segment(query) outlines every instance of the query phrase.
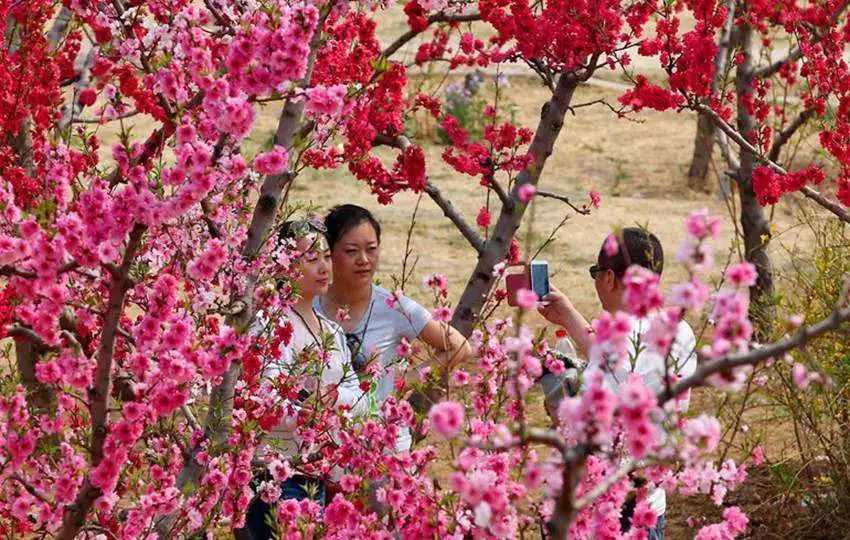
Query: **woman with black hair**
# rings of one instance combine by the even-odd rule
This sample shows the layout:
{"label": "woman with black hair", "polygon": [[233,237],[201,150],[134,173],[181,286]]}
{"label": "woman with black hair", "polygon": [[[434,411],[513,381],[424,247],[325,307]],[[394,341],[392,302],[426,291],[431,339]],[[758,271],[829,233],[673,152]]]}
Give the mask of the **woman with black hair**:
{"label": "woman with black hair", "polygon": [[[292,262],[298,266],[298,278],[292,283],[298,299],[280,314],[280,324],[291,324],[292,334],[288,345],[281,345],[279,357],[264,360],[263,377],[264,391],[275,392],[274,383],[279,376],[297,377],[303,387],[294,402],[280,397],[284,407],[284,415],[278,425],[272,428],[258,451],[259,457],[298,456],[311,451],[295,434],[297,418],[303,407],[333,407],[347,404],[355,414],[363,413],[368,408],[351,363],[351,357],[344,334],[339,326],[313,309],[314,299],[327,291],[331,273],[331,259],[323,223],[315,221],[293,221],[284,223],[279,236],[279,242],[289,242],[296,254]],[[308,471],[298,471],[270,492],[280,491],[280,499],[311,499],[320,504],[325,505],[325,478],[313,475]],[[258,495],[249,507],[242,536],[255,540],[272,538],[274,531],[266,521],[273,518],[272,505]],[[264,491],[270,487],[266,483],[273,482],[271,473],[265,471],[254,479],[254,489]],[[277,323],[259,312],[253,329],[258,332],[267,325]]]}
{"label": "woman with black hair", "polygon": [[[434,320],[427,309],[405,296],[386,302],[394,293],[372,283],[381,257],[381,226],[367,209],[350,204],[334,207],[324,219],[334,270],[333,280],[326,293],[316,298],[314,304],[316,311],[331,319],[342,309],[348,317],[339,322],[346,334],[355,367],[372,357],[379,362],[383,372],[374,391],[374,398],[378,405],[394,393],[397,374],[401,366],[395,350],[403,338],[410,340],[419,339],[442,354],[448,363],[456,364],[467,359],[471,351],[467,340],[448,324]],[[408,451],[413,443],[408,429],[400,431],[396,451]]]}

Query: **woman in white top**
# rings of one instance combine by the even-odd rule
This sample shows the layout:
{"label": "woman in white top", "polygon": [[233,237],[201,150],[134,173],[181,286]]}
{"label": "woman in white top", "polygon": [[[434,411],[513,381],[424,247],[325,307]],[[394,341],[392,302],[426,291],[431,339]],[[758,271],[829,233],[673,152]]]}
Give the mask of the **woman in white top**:
{"label": "woman in white top", "polygon": [[[398,298],[392,308],[386,300],[393,294],[385,288],[372,284],[380,259],[380,224],[368,210],[355,205],[345,204],[333,208],[324,220],[334,269],[333,281],[326,292],[314,300],[314,309],[327,317],[336,319],[336,314],[342,309],[349,316],[340,322],[349,344],[355,366],[373,358],[378,360],[383,371],[377,381],[374,397],[378,405],[394,393],[396,378],[401,367],[396,350],[403,337],[412,341],[418,338],[441,354],[440,363],[443,368],[461,363],[470,356],[471,350],[467,340],[448,324],[432,319],[430,311],[404,295]],[[409,430],[400,429],[396,447],[397,451],[409,451],[412,442]]]}
{"label": "woman in white top", "polygon": [[[263,383],[266,391],[274,391],[272,382],[283,375],[297,381],[301,389],[295,402],[283,400],[284,415],[280,423],[271,430],[259,452],[268,457],[273,454],[291,457],[314,453],[319,448],[309,448],[294,434],[299,414],[303,414],[307,408],[317,409],[342,405],[348,405],[355,414],[366,411],[366,403],[354,372],[344,334],[339,326],[316,312],[312,307],[314,298],[327,291],[331,275],[331,260],[323,224],[313,221],[285,222],[280,233],[280,241],[294,242],[297,254],[293,262],[298,265],[299,276],[293,284],[298,297],[292,307],[283,311],[279,321],[270,321],[260,312],[257,317],[259,328],[271,324],[292,324],[292,334],[288,345],[281,345],[279,357],[265,360],[263,370]],[[296,473],[280,485],[281,499],[312,499],[323,505],[325,497],[325,479]],[[273,507],[258,496],[250,505],[246,519],[246,528],[252,540],[272,538],[274,533],[266,521]],[[255,479],[255,487],[272,479],[265,471]]]}

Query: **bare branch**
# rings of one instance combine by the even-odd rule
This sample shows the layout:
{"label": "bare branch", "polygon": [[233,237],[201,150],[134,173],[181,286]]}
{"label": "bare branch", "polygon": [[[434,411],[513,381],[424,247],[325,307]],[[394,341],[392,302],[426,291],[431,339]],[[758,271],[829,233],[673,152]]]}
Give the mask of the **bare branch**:
{"label": "bare branch", "polygon": [[[712,119],[719,128],[731,139],[744,149],[752,153],[760,161],[777,172],[784,175],[788,172],[775,162],[765,158],[760,152],[739,133],[716,113],[713,109],[703,104],[698,104],[694,106],[698,111],[705,114]],[[840,204],[826,197],[810,186],[805,186],[799,191],[806,197],[816,202],[821,206],[832,213],[844,222],[850,223],[850,212]]]}
{"label": "bare branch", "polygon": [[459,231],[479,254],[483,249],[486,241],[480,237],[448,199],[444,198],[441,192],[430,180],[426,185],[425,191],[443,212],[445,216],[449,218]]}
{"label": "bare branch", "polygon": [[[429,181],[426,185],[425,191],[449,219],[454,223],[456,227],[478,253],[482,250],[485,242],[469,224],[466,220],[452,204],[448,199],[446,199],[435,185]],[[392,138],[385,135],[378,134],[373,141],[373,145],[379,145],[390,146],[405,151],[411,144],[408,138],[404,136],[400,136]]]}
{"label": "bare branch", "polygon": [[576,206],[572,203],[568,197],[550,192],[539,190],[535,192],[535,196],[554,199],[562,202],[578,213],[584,215],[590,215],[590,210],[586,208],[580,208]]}
{"label": "bare branch", "polygon": [[186,418],[189,425],[194,431],[202,431],[203,429],[201,425],[198,421],[195,416],[192,412],[188,405],[185,404],[181,406],[181,410]]}
{"label": "bare branch", "polygon": [[399,149],[399,150],[404,151],[411,145],[410,139],[402,135],[393,138],[383,134],[378,134],[372,141],[372,146],[387,146]]}
{"label": "bare branch", "polygon": [[113,117],[107,118],[98,118],[94,117],[84,118],[74,118],[71,122],[75,124],[100,124],[114,121],[121,120],[135,116],[139,114],[138,110],[133,109],[126,112]]}
{"label": "bare branch", "polygon": [[726,133],[722,131],[717,131],[715,137],[717,143],[721,151],[721,155],[726,163],[728,168],[735,172],[736,174],[740,167],[740,163],[731,150]]}
{"label": "bare branch", "polygon": [[463,15],[451,15],[443,13],[439,13],[431,16],[427,19],[427,26],[422,30],[417,31],[412,29],[400,36],[381,53],[384,58],[389,58],[407,43],[423,32],[431,25],[437,23],[453,23],[479,21],[481,17],[477,11],[472,13]]}
{"label": "bare branch", "polygon": [[4,266],[0,266],[0,276],[15,276],[22,277],[30,279],[34,279],[37,277],[35,273],[31,271],[22,270],[15,267],[7,265],[2,265]]}
{"label": "bare branch", "polygon": [[506,443],[502,444],[492,444],[466,440],[465,445],[489,451],[503,451],[520,446],[524,446],[530,444],[542,444],[558,450],[562,457],[566,459],[568,452],[565,441],[555,430],[527,427],[523,432],[519,433],[517,437]]}
{"label": "bare branch", "polygon": [[59,350],[58,348],[47,343],[32,329],[15,324],[11,326],[7,329],[7,335],[24,339],[31,343],[39,352],[55,352]]}

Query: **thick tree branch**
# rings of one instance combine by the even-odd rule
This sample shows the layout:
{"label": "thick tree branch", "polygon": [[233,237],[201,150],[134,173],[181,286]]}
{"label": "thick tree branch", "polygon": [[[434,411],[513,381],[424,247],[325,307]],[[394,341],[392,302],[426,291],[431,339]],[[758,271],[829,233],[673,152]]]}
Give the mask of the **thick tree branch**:
{"label": "thick tree branch", "polygon": [[[96,357],[97,361],[93,387],[89,388],[89,405],[91,421],[91,439],[89,449],[92,471],[104,458],[103,450],[108,430],[108,416],[112,382],[112,373],[115,341],[120,320],[123,314],[126,294],[133,285],[129,273],[147,227],[137,223],[130,232],[122,262],[110,285],[108,306],[100,338],[100,342]],[[60,530],[56,537],[65,540],[72,540],[85,523],[85,519],[94,502],[101,493],[100,489],[92,485],[90,476],[87,476],[84,486],[78,494],[75,502],[67,507]]]}
{"label": "thick tree branch", "polygon": [[37,352],[55,352],[59,350],[57,347],[47,344],[36,332],[29,328],[18,325],[12,325],[7,330],[7,336],[16,337],[27,341],[33,345]]}
{"label": "thick tree branch", "polygon": [[770,344],[756,348],[745,353],[728,355],[718,359],[702,362],[693,375],[675,382],[669,390],[662,391],[658,397],[658,403],[662,405],[689,389],[705,385],[709,376],[738,367],[749,365],[754,365],[770,358],[778,358],[787,352],[801,347],[814,338],[826,332],[836,329],[846,322],[850,320],[850,307],[836,308],[831,315],[813,325],[800,327],[793,335]]}
{"label": "thick tree branch", "polygon": [[75,118],[82,112],[83,106],[78,101],[80,93],[91,85],[91,71],[97,59],[98,51],[97,47],[92,47],[88,52],[76,78],[71,102],[63,106],[62,111],[62,116],[57,125],[59,130],[63,130],[73,122],[76,122]]}
{"label": "thick tree branch", "polygon": [[63,6],[57,15],[47,35],[47,39],[52,51],[56,49],[63,37],[73,15],[73,12],[67,7]]}
{"label": "thick tree branch", "polygon": [[[437,187],[430,181],[426,183],[425,191],[443,212],[445,216],[449,218],[459,231],[475,250],[480,253],[484,246],[485,240],[479,236],[477,232],[470,226],[468,222],[453,205],[449,200],[445,198]],[[394,147],[404,152],[411,144],[408,138],[404,136],[390,137],[379,133],[372,142],[373,146],[381,145]]]}
{"label": "thick tree branch", "polygon": [[783,147],[791,138],[814,114],[814,109],[804,109],[796,118],[777,135],[772,144],[767,157],[769,161],[777,162],[781,151]]}
{"label": "thick tree branch", "polygon": [[[763,157],[754,146],[747,141],[741,134],[721,118],[714,110],[707,106],[702,104],[698,104],[694,107],[700,112],[705,114],[712,119],[719,128],[731,139],[744,149],[752,153],[760,161],[780,174],[787,174],[786,170],[776,163]],[[805,186],[800,191],[803,195],[819,204],[821,206],[832,213],[844,222],[850,223],[850,212],[839,203],[832,200],[826,197],[810,186]]]}
{"label": "thick tree branch", "polygon": [[[520,225],[526,208],[525,204],[515,204],[508,206],[503,205],[495,224],[480,254],[475,268],[463,292],[452,320],[452,325],[462,334],[467,336],[471,333],[476,319],[493,285],[492,268],[506,257],[512,239]],[[518,190],[524,184],[537,185],[548,158],[552,153],[555,141],[560,133],[575,90],[580,81],[572,74],[561,74],[558,79],[556,87],[551,99],[544,104],[536,130],[528,151],[533,159],[529,166],[518,174],[511,195],[512,200],[519,201]]]}
{"label": "thick tree branch", "polygon": [[469,224],[448,199],[445,198],[437,187],[433,183],[429,181],[426,185],[425,191],[429,196],[452,222],[459,231],[475,250],[478,254],[484,249],[485,241]]}
{"label": "thick tree branch", "polygon": [[566,461],[563,467],[561,492],[556,500],[552,518],[548,523],[548,527],[551,537],[558,540],[567,540],[569,536],[569,527],[573,520],[577,511],[575,500],[575,490],[581,478],[588,453],[582,446],[581,451],[576,453],[574,458]]}
{"label": "thick tree branch", "polygon": [[632,460],[627,460],[614,474],[606,478],[604,481],[597,485],[590,491],[576,501],[574,505],[575,511],[578,512],[582,510],[608,491],[612,486],[616,484],[634,470],[640,466]]}
{"label": "thick tree branch", "polygon": [[406,44],[424,31],[433,24],[438,23],[454,23],[478,21],[482,18],[478,12],[462,15],[451,15],[443,13],[439,13],[431,16],[427,19],[428,26],[424,29],[420,31],[412,29],[401,35],[382,52],[383,58],[388,58],[395,53]]}

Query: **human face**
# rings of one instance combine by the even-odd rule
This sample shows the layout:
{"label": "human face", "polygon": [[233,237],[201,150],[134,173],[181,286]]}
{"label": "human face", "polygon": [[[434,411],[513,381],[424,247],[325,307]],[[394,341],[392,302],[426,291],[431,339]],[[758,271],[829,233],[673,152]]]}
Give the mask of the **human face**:
{"label": "human face", "polygon": [[298,239],[297,244],[300,255],[298,260],[300,273],[298,284],[301,297],[306,300],[310,300],[314,297],[326,293],[331,277],[331,262],[330,251],[323,235],[310,234]]}
{"label": "human face", "polygon": [[604,309],[612,313],[618,309],[620,304],[619,300],[622,293],[619,286],[619,281],[614,271],[610,269],[604,269],[598,263],[592,271],[596,293]]}
{"label": "human face", "polygon": [[344,234],[333,248],[332,253],[335,280],[348,286],[359,287],[371,286],[380,258],[380,246],[375,229],[368,221],[364,221]]}

